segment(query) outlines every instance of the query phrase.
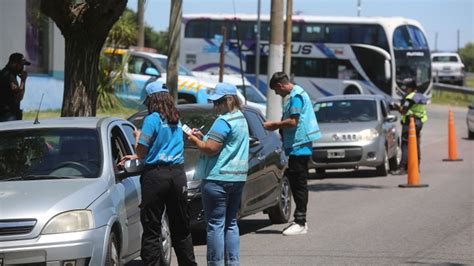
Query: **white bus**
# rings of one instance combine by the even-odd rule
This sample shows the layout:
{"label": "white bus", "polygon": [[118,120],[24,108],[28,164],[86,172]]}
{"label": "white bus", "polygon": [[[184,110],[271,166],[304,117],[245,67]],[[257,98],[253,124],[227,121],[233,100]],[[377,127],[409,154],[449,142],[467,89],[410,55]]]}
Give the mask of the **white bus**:
{"label": "white bus", "polygon": [[[321,96],[358,93],[381,94],[397,99],[404,93],[401,82],[404,78],[415,78],[420,91],[430,98],[432,85],[430,52],[423,28],[417,21],[400,17],[337,17],[293,16],[292,51],[291,74],[294,82],[303,86],[313,100]],[[219,51],[221,27],[226,27],[227,31],[225,62],[225,71],[229,73],[240,73],[240,57],[241,55],[243,72],[252,83],[256,84],[256,62],[255,58],[257,25],[256,15],[194,14],[183,16],[180,63],[194,71],[205,71],[217,73],[219,65]],[[259,89],[266,94],[267,66],[269,50],[269,37],[270,33],[269,16],[261,16],[261,32]],[[241,45],[241,53],[239,53],[237,29]]]}

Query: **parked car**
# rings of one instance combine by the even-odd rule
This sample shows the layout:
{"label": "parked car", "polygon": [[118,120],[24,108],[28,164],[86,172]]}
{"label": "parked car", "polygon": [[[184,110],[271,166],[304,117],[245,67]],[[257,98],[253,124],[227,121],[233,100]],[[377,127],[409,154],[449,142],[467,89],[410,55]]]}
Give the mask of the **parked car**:
{"label": "parked car", "polygon": [[[290,219],[291,209],[291,193],[288,179],[284,175],[287,160],[282,147],[282,143],[277,133],[264,130],[262,123],[264,119],[259,110],[251,107],[245,106],[242,111],[249,125],[250,139],[249,173],[243,191],[239,217],[243,217],[262,211],[268,215],[272,223],[286,223]],[[194,171],[200,153],[196,146],[186,140],[185,145],[185,169],[188,180],[188,198],[191,208],[191,225],[194,230],[201,230],[205,228],[204,215],[201,199],[200,180],[193,180]],[[202,131],[207,133],[216,117],[212,105],[203,105],[192,104],[188,105],[178,105],[178,109],[181,115],[181,122],[192,128],[204,127]],[[128,119],[140,129],[143,122],[143,118],[147,115],[147,111],[140,111]]]}
{"label": "parked car", "polygon": [[[146,95],[144,88],[146,83],[153,79],[159,79],[166,82],[167,66],[168,60],[166,55],[155,53],[129,50],[125,49],[112,49],[108,48],[103,51],[105,55],[116,58],[113,60],[121,61],[122,56],[127,55],[129,56],[126,68],[128,78],[133,82],[132,86],[124,84],[117,86],[115,94],[127,105],[135,107],[143,102]],[[207,103],[207,88],[194,76],[192,72],[180,65],[178,72],[178,99],[179,103]]]}
{"label": "parked car", "polygon": [[456,53],[431,53],[432,65],[432,76],[434,80],[443,83],[452,83],[459,86],[463,86],[465,77],[464,66],[459,55]]}
{"label": "parked car", "polygon": [[[133,131],[135,127],[130,122],[117,118],[60,118],[41,121],[37,123],[30,121],[2,122],[0,129],[0,265],[121,265],[139,256],[142,230],[139,205],[141,197],[138,166],[126,166],[124,170],[117,169],[117,162],[122,156],[133,153]],[[166,261],[171,262],[171,241],[166,213],[163,217],[163,247]]]}
{"label": "parked car", "polygon": [[468,138],[473,139],[474,139],[474,102],[473,102],[469,105],[468,110],[468,112],[466,116],[466,120],[468,131]]}
{"label": "parked car", "polygon": [[319,98],[314,105],[315,112],[322,134],[321,138],[313,142],[313,153],[312,158],[317,172],[323,172],[327,169],[344,168],[357,168],[361,166],[375,167],[378,175],[386,176],[388,171],[396,169],[401,158],[400,145],[400,138],[396,126],[397,117],[390,114],[389,105],[385,98],[379,95],[343,95]]}
{"label": "parked car", "polygon": [[[234,85],[237,87],[239,100],[249,106],[254,107],[260,110],[265,117],[266,112],[267,100],[265,95],[264,95],[245,77],[242,79],[241,75],[237,74],[223,74],[223,82],[229,83]],[[206,72],[193,71],[192,73],[199,79],[202,84],[211,90],[212,90],[219,81],[219,75],[214,73]]]}

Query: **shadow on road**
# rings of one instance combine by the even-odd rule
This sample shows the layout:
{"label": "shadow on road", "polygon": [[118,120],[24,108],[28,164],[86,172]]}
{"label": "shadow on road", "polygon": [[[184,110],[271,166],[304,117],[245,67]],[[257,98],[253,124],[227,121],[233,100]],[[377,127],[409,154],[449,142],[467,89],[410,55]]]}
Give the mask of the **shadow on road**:
{"label": "shadow on road", "polygon": [[271,234],[276,233],[281,234],[281,232],[280,231],[272,230],[261,230],[261,229],[272,225],[271,221],[268,219],[245,219],[243,220],[239,220],[238,222],[239,226],[240,234],[241,235],[252,233],[261,234]]}
{"label": "shadow on road", "polygon": [[369,185],[359,184],[342,184],[330,183],[326,183],[324,184],[309,184],[308,186],[308,190],[311,191],[317,192],[322,191],[332,191],[351,190],[357,190],[380,189],[387,188],[384,186]]}
{"label": "shadow on road", "polygon": [[463,137],[462,139],[468,141],[474,141],[474,137],[473,139],[471,139],[467,137]]}
{"label": "shadow on road", "polygon": [[361,169],[361,170],[339,171],[333,171],[322,173],[310,173],[309,178],[310,179],[317,179],[336,178],[370,178],[381,177],[379,176],[378,176],[375,170],[371,169]]}

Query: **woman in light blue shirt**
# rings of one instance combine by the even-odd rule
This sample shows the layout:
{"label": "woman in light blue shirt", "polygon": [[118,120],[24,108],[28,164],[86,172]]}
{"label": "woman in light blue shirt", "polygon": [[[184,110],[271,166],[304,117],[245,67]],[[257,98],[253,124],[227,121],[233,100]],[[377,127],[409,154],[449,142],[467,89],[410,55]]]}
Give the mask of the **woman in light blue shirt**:
{"label": "woman in light blue shirt", "polygon": [[213,103],[216,111],[219,115],[207,135],[202,138],[197,134],[190,135],[189,140],[195,143],[200,150],[201,154],[195,173],[194,178],[203,180],[201,185],[203,204],[207,225],[207,259],[208,265],[240,265],[240,248],[239,229],[237,223],[237,215],[240,205],[242,192],[247,176],[248,167],[249,139],[248,125],[244,116],[240,109],[240,103],[237,97],[237,90],[235,86],[227,83],[219,83],[215,89],[215,93],[209,96]]}

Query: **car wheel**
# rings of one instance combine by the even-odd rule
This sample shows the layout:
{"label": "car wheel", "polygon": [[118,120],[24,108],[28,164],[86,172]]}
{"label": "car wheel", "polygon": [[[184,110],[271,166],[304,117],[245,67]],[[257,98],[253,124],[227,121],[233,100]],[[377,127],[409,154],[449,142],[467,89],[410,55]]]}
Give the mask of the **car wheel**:
{"label": "car wheel", "polygon": [[115,235],[116,234],[112,232],[110,235],[107,253],[105,263],[106,266],[116,266],[120,265],[120,257],[118,241]]}
{"label": "car wheel", "polygon": [[172,253],[172,247],[171,236],[168,217],[166,213],[166,211],[163,215],[162,220],[162,224],[161,231],[162,239],[163,259],[164,265],[171,265],[171,260],[172,256],[171,251]]}
{"label": "car wheel", "polygon": [[474,131],[470,131],[468,128],[468,138],[470,139],[474,139]]}
{"label": "car wheel", "polygon": [[389,159],[389,167],[390,171],[396,171],[398,168],[401,158],[401,150],[400,146],[397,145],[396,150],[396,152],[393,157]]}
{"label": "car wheel", "polygon": [[384,160],[382,164],[377,167],[376,166],[376,171],[378,176],[387,176],[389,167],[389,161],[387,153],[387,152],[385,149],[384,156]]}
{"label": "car wheel", "polygon": [[291,213],[291,191],[290,187],[289,180],[284,176],[281,181],[280,186],[280,194],[278,202],[275,206],[270,208],[268,211],[269,218],[273,224],[277,224],[286,223],[289,221]]}

